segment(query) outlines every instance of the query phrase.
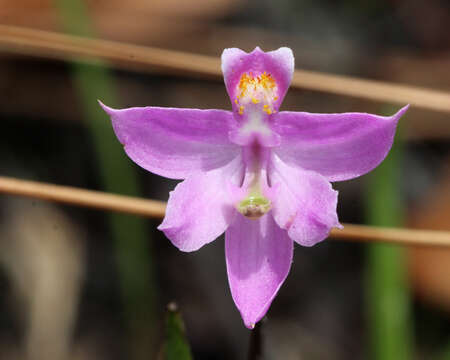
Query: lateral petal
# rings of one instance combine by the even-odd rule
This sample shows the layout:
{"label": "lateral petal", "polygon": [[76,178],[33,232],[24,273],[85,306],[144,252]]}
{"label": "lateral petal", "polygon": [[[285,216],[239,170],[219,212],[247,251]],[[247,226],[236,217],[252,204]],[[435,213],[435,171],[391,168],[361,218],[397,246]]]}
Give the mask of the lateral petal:
{"label": "lateral petal", "polygon": [[292,263],[293,247],[293,242],[288,236],[286,231],[279,228],[269,213],[257,220],[251,220],[238,214],[225,234],[225,243],[227,270],[229,283],[233,299],[240,312],[246,326],[251,329],[266,313],[270,305],[288,274]]}
{"label": "lateral petal", "polygon": [[217,168],[226,164],[239,153],[239,147],[229,142],[228,133],[233,119],[232,112],[220,110],[207,110],[152,107],[138,107],[115,110],[100,103],[104,110],[111,118],[113,127],[117,137],[123,145],[128,156],[140,166],[149,171],[168,178],[183,179],[192,174]]}
{"label": "lateral petal", "polygon": [[275,220],[282,229],[286,229],[291,239],[304,246],[312,246],[326,238],[333,227],[342,227],[338,220],[336,209],[338,192],[332,189],[331,184],[321,175],[317,173],[288,165],[275,155],[273,155],[268,171],[269,180],[275,193],[272,196],[272,212]]}
{"label": "lateral petal", "polygon": [[365,174],[377,166],[387,155],[392,145],[398,120],[407,110],[409,106],[405,106],[393,116],[386,117],[363,113],[321,114],[316,114],[301,112],[280,112],[272,116],[273,128],[281,137],[281,145],[274,150],[281,159],[287,163],[299,166],[304,169],[316,171],[324,176],[330,181],[339,181],[351,179]]}
{"label": "lateral petal", "polygon": [[233,202],[235,190],[243,175],[243,165],[240,155],[224,167],[206,172],[192,175],[177,185],[174,191],[170,192],[165,218],[158,228],[170,239],[173,244],[181,250],[188,252],[197,250],[204,245],[214,240],[224,232],[236,214]]}

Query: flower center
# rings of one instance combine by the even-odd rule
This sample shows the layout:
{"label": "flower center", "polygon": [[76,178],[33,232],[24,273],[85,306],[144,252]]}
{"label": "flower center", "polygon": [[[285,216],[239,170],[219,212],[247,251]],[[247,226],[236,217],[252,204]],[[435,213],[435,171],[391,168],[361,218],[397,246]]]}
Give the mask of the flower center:
{"label": "flower center", "polygon": [[259,218],[268,212],[271,208],[271,202],[266,198],[260,195],[254,196],[250,195],[243,200],[238,204],[237,209],[241,214],[251,219],[255,220]]}
{"label": "flower center", "polygon": [[251,219],[258,219],[271,210],[271,202],[265,195],[266,191],[269,188],[267,182],[266,166],[268,151],[261,148],[259,145],[255,144],[254,145],[246,148],[243,154],[247,166],[242,187],[244,191],[245,197],[240,200],[236,207],[241,214]]}
{"label": "flower center", "polygon": [[239,113],[241,116],[248,105],[258,105],[262,107],[263,111],[269,115],[275,112],[272,105],[278,98],[276,95],[277,91],[276,81],[271,75],[266,72],[254,77],[251,72],[242,74],[239,82],[237,86],[237,92],[238,94],[235,100],[236,105],[239,107]]}

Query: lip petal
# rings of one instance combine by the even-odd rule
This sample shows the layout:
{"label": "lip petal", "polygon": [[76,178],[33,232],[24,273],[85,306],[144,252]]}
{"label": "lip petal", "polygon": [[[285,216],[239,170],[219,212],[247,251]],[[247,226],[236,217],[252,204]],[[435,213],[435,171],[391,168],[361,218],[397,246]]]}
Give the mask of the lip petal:
{"label": "lip petal", "polygon": [[239,113],[239,107],[234,101],[237,97],[237,86],[243,73],[250,73],[257,75],[267,72],[275,79],[278,91],[277,98],[274,102],[274,109],[278,109],[281,104],[289,86],[293,75],[294,67],[294,57],[291,49],[286,47],[282,47],[277,50],[268,52],[263,52],[258,46],[252,52],[248,53],[236,48],[225,49],[222,54],[222,70],[227,91],[232,102],[233,109],[235,113]]}
{"label": "lip petal", "polygon": [[292,263],[293,247],[293,242],[288,236],[286,231],[279,228],[270,213],[257,220],[250,220],[239,214],[235,217],[234,221],[225,234],[225,243],[227,270],[229,283],[233,299],[240,312],[246,326],[251,329],[266,313],[270,305],[288,274]]}

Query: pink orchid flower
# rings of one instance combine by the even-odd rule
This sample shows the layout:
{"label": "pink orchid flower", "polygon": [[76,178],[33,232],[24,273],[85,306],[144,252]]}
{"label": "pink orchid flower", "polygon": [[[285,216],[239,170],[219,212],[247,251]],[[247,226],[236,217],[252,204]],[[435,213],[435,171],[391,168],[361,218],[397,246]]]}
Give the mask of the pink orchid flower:
{"label": "pink orchid flower", "polygon": [[139,107],[117,110],[102,105],[107,114],[111,116],[114,131],[129,157],[140,166],[153,173],[172,179],[183,179],[170,194],[165,218],[159,227],[177,248],[183,251],[194,251],[211,242],[225,232],[225,252],[228,277],[233,299],[247,327],[252,328],[266,313],[291,267],[294,241],[303,246],[311,246],[325,239],[333,227],[341,228],[336,212],[337,191],[333,190],[330,182],[352,179],[371,171],[385,158],[392,144],[398,119],[407,111],[407,105],[390,118],[363,113],[317,114],[302,112],[278,111],[292,78],[294,67],[294,58],[291,50],[285,47],[266,53],[257,48],[249,54],[237,48],[225,49],[222,55],[222,67],[226,88],[232,102],[232,111],[167,108],[159,107]]}

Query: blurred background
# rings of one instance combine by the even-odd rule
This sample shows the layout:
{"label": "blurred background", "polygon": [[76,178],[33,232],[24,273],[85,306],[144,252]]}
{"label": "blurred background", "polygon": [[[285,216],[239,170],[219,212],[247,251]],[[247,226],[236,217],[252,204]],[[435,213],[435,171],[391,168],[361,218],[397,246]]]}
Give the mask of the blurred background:
{"label": "blurred background", "polygon": [[[157,359],[164,336],[165,306],[175,299],[183,314],[194,359],[247,359],[250,333],[242,323],[228,290],[222,238],[194,253],[180,253],[156,228],[160,221],[1,195],[0,200],[0,359],[90,360]],[[368,1],[296,0],[150,0],[85,0],[0,0],[0,23],[220,57],[223,48],[238,47],[250,52],[256,45],[267,51],[284,45],[293,48],[297,68],[387,81],[450,91],[450,3],[443,0],[372,0]],[[450,249],[412,248],[326,241],[310,249],[296,246],[292,270],[270,310],[263,331],[266,359],[384,359],[450,359]],[[129,161],[113,134],[108,117],[98,108],[96,98],[113,107],[158,106],[230,109],[230,105],[223,82],[167,72],[144,73],[110,68],[107,64],[58,61],[0,52],[0,113],[3,135],[0,145],[1,175],[164,200],[176,183],[148,173]],[[333,186],[340,191],[339,213],[341,222],[450,230],[450,114],[412,108],[402,120],[394,148],[385,163],[370,175]],[[290,90],[281,109],[315,112],[367,112],[390,115],[398,110],[398,106],[303,90]]]}

